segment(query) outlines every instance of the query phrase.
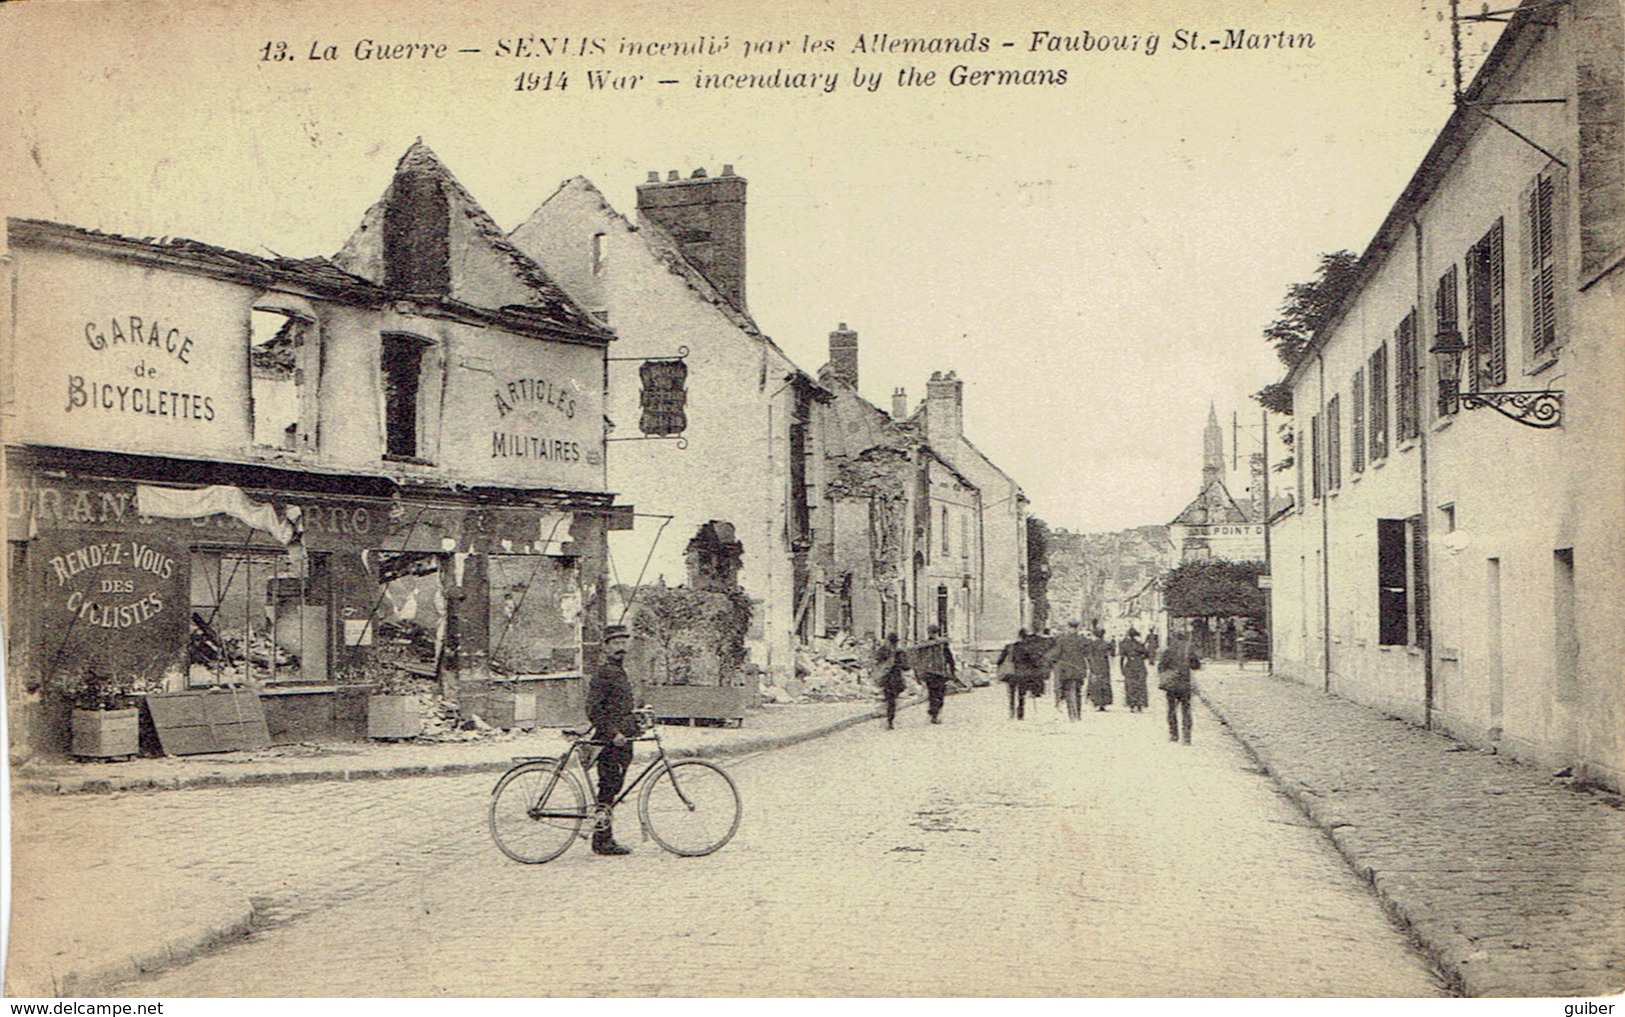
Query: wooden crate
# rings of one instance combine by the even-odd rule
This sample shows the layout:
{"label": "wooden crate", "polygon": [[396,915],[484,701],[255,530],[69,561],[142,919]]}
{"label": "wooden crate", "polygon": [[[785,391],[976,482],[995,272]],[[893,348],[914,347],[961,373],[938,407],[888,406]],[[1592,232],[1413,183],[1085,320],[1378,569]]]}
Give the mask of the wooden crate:
{"label": "wooden crate", "polygon": [[164,754],[185,755],[212,752],[265,749],[271,744],[263,707],[257,692],[245,689],[211,689],[149,695],[147,702]]}
{"label": "wooden crate", "polygon": [[419,701],[415,695],[387,695],[373,694],[367,698],[367,734],[370,739],[405,739],[415,737],[422,732],[423,722]]}
{"label": "wooden crate", "polygon": [[72,715],[72,755],[85,758],[110,758],[136,755],[139,751],[139,710],[132,708],[120,710],[73,710]]}
{"label": "wooden crate", "polygon": [[754,690],[744,686],[696,686],[658,685],[647,688],[647,702],[658,719],[694,720],[699,719],[742,722],[748,707],[752,704]]}
{"label": "wooden crate", "polygon": [[533,730],[537,725],[537,696],[535,692],[504,689],[490,689],[483,693],[470,708],[475,713],[486,723],[494,727],[506,730]]}

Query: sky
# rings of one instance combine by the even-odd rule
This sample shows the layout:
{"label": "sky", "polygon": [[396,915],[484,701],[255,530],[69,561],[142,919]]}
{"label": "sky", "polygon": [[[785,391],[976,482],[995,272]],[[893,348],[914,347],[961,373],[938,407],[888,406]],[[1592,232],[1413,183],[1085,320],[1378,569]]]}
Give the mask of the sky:
{"label": "sky", "polygon": [[[975,2],[715,2],[209,3],[41,0],[0,6],[0,86],[7,129],[0,131],[0,209],[133,236],[183,236],[244,251],[302,257],[334,254],[388,183],[396,160],[420,136],[504,229],[516,226],[566,178],[586,175],[626,214],[648,172],[734,169],[749,181],[747,302],[759,325],[809,372],[825,363],[828,333],[844,322],[860,333],[860,390],[884,407],[897,386],[918,400],[932,370],[955,370],[964,381],[966,435],[1023,486],[1038,517],[1077,532],[1168,522],[1197,492],[1207,412],[1257,425],[1251,393],[1283,373],[1262,335],[1290,284],[1311,277],[1321,251],[1364,248],[1450,112],[1447,0],[1231,0]],[[697,88],[702,74],[835,75],[835,89]],[[986,41],[986,52],[913,54],[876,47],[876,36]],[[1066,72],[1065,84],[955,84],[954,69]],[[618,53],[622,41],[728,46],[695,56],[637,57]],[[407,42],[446,46],[444,57],[376,59],[377,49]],[[643,76],[630,90],[592,89],[589,70]],[[1483,27],[1465,35],[1469,69],[1495,38]],[[1268,48],[1223,48],[1230,31],[1272,38]],[[899,84],[907,67],[936,75],[930,84]],[[546,39],[566,52],[523,57]],[[854,84],[859,73],[880,75],[874,91]],[[1281,48],[1279,32],[1314,45]]]}

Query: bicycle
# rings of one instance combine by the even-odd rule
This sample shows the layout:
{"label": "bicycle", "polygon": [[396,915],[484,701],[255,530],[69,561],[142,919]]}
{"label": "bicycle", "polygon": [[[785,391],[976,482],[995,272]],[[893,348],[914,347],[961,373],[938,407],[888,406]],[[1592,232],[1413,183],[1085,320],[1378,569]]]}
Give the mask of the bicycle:
{"label": "bicycle", "polygon": [[[542,864],[561,856],[582,833],[582,823],[591,819],[596,826],[605,813],[596,803],[589,804],[583,785],[589,793],[594,787],[588,771],[596,760],[595,749],[609,743],[593,739],[590,732],[567,729],[560,733],[572,741],[562,757],[519,757],[493,788],[488,814],[489,828],[497,847],[510,859],[527,864]],[[741,813],[739,793],[729,774],[711,762],[694,759],[671,760],[665,753],[650,710],[639,710],[645,732],[634,740],[655,742],[656,753],[638,776],[626,784],[610,809],[618,808],[638,787],[637,811],[642,830],[665,850],[680,856],[696,857],[711,854],[726,844],[738,829]],[[579,767],[580,779],[568,767],[573,759]]]}

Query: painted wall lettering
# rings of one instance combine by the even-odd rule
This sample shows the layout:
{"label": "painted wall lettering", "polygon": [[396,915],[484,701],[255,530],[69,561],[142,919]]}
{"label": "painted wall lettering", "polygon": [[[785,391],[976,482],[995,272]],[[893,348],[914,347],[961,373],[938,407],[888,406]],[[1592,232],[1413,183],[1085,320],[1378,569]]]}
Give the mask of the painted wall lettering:
{"label": "painted wall lettering", "polygon": [[[79,623],[98,628],[126,629],[143,624],[163,611],[165,601],[161,591],[139,592],[153,580],[170,580],[176,575],[176,561],[172,556],[139,541],[109,541],[82,545],[51,556],[45,562],[46,573],[58,589],[73,587],[62,600],[65,610]],[[96,570],[96,576],[77,578]]]}
{"label": "painted wall lettering", "polygon": [[212,396],[133,385],[104,382],[79,375],[69,375],[67,381],[67,401],[64,413],[82,408],[207,422],[216,419]]}
{"label": "painted wall lettering", "polygon": [[546,378],[515,378],[499,386],[494,392],[500,418],[528,406],[536,407],[546,406],[569,419],[573,419],[576,413],[575,382],[558,385]]}
{"label": "painted wall lettering", "polygon": [[579,442],[518,433],[492,432],[492,458],[507,458],[536,459],[562,463],[580,461],[582,457]]}
{"label": "painted wall lettering", "polygon": [[181,363],[189,363],[194,341],[192,337],[184,335],[179,328],[163,326],[156,318],[148,322],[135,315],[123,315],[110,318],[109,328],[104,331],[99,321],[87,321],[84,327],[84,337],[89,348],[99,351],[112,347],[128,345],[147,347],[163,352]]}

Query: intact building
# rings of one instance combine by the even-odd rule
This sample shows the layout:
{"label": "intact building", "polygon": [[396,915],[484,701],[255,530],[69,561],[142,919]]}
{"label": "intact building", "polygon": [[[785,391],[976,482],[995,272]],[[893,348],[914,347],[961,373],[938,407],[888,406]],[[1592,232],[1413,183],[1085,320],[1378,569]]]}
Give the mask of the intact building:
{"label": "intact building", "polygon": [[1180,562],[1215,558],[1239,561],[1265,559],[1265,548],[1261,474],[1257,474],[1244,499],[1239,501],[1232,496],[1225,480],[1223,434],[1212,406],[1204,432],[1202,484],[1198,495],[1168,526]]}
{"label": "intact building", "polygon": [[[1277,672],[1488,748],[1619,788],[1625,777],[1625,649],[1619,610],[1625,599],[1625,534],[1621,526],[1625,433],[1619,393],[1625,392],[1625,151],[1618,125],[1625,116],[1625,29],[1617,0],[1520,4],[1449,120],[1363,254],[1351,292],[1289,373],[1300,475],[1300,505],[1272,525],[1274,657]],[[1477,111],[1491,106],[1514,132]]]}

